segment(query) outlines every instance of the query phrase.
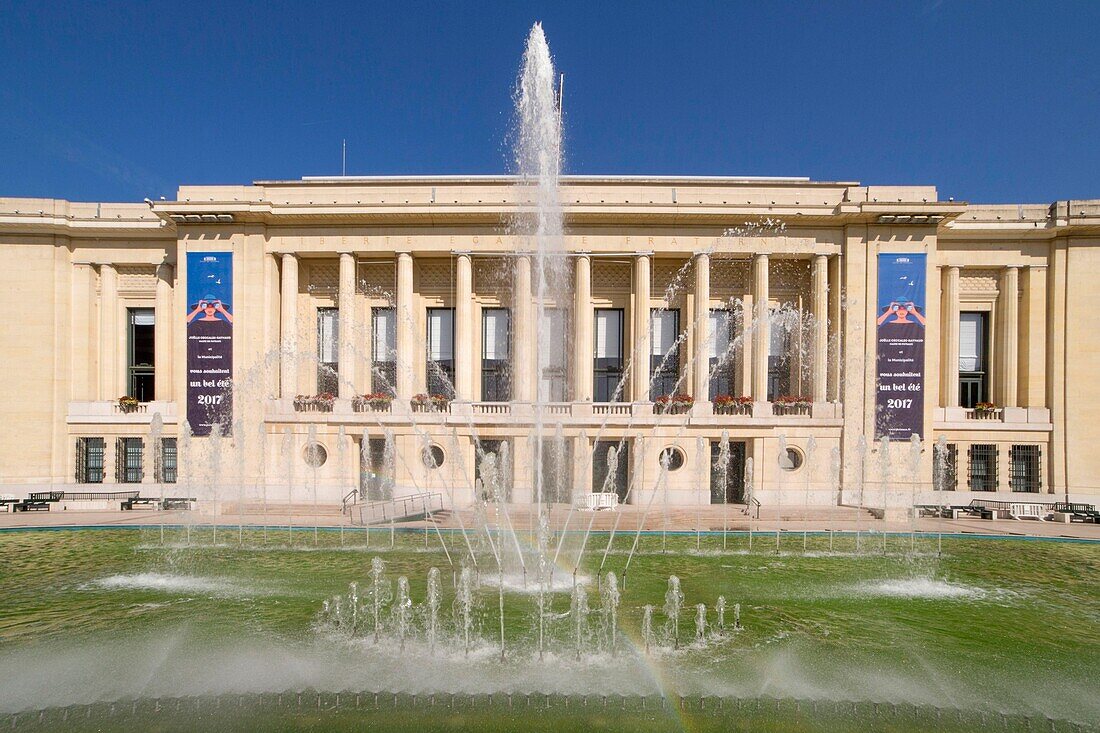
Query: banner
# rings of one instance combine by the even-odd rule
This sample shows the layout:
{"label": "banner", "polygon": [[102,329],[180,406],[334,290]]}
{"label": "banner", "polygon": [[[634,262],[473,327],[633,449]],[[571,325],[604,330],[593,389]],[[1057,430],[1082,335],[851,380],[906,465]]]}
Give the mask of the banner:
{"label": "banner", "polygon": [[209,436],[214,424],[219,424],[223,434],[227,435],[232,418],[233,321],[232,252],[187,252],[187,308],[186,323],[187,345],[187,418],[194,436]]}
{"label": "banner", "polygon": [[926,291],[926,255],[922,253],[909,254],[882,254],[878,255],[877,360],[875,439],[887,436],[892,440],[909,440],[913,434],[923,437]]}

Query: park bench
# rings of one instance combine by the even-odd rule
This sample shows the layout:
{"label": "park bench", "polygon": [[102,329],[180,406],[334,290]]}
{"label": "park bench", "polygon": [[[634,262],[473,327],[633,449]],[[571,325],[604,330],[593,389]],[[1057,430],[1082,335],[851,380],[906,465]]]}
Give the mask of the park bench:
{"label": "park bench", "polygon": [[1059,502],[1055,504],[1055,512],[1069,515],[1071,519],[1076,519],[1083,522],[1087,522],[1100,523],[1100,511],[1097,510],[1095,505],[1083,503],[1067,502]]}
{"label": "park bench", "polygon": [[152,509],[159,500],[151,497],[143,497],[139,495],[134,495],[120,502],[120,510],[133,510],[136,506],[140,506]]}
{"label": "park bench", "polygon": [[182,509],[190,510],[192,505],[195,501],[195,497],[165,497],[161,505],[163,510]]}
{"label": "park bench", "polygon": [[26,500],[13,504],[13,511],[49,511],[51,504],[61,501],[64,496],[64,491],[52,491],[48,492],[32,492]]}

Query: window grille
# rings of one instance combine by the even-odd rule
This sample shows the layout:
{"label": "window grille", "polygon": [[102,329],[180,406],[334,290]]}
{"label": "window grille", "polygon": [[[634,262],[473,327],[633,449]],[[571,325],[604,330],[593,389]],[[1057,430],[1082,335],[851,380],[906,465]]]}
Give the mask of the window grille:
{"label": "window grille", "polygon": [[970,491],[996,491],[998,486],[997,471],[998,449],[996,444],[975,444],[970,446],[969,453],[970,472],[969,477]]}
{"label": "window grille", "polygon": [[76,483],[102,483],[104,478],[104,464],[105,442],[102,437],[82,437],[77,439],[76,448]]}
{"label": "window grille", "polygon": [[177,438],[161,438],[159,449],[155,452],[154,480],[158,483],[177,483]]}
{"label": "window grille", "polygon": [[[620,503],[625,503],[629,486],[629,441],[625,440],[621,441],[595,441],[592,462],[592,480],[593,492],[613,492],[617,494]],[[615,463],[613,472],[610,460],[610,452],[613,448],[615,455]]]}
{"label": "window grille", "polygon": [[1025,444],[1021,445],[1013,445],[1010,450],[1010,489],[1015,492],[1039,493],[1041,489],[1041,451],[1039,445]]}
{"label": "window grille", "polygon": [[143,476],[143,439],[134,437],[119,437],[116,442],[116,457],[115,461],[116,473],[116,482],[121,483],[141,483]]}

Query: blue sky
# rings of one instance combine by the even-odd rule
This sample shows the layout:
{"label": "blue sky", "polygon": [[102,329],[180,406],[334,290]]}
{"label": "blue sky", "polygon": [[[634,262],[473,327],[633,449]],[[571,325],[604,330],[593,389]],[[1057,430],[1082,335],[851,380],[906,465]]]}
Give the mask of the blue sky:
{"label": "blue sky", "polygon": [[877,184],[935,184],[943,197],[986,202],[1046,202],[1063,198],[1100,198],[1100,2],[819,2],[802,4],[709,2],[400,3],[14,3],[0,0],[0,194],[112,201],[173,196],[176,186],[340,173],[341,140],[346,137],[348,174],[494,173],[507,170],[512,91],[525,36],[533,21],[543,20],[556,63],[566,76],[565,107],[567,173],[801,176]]}

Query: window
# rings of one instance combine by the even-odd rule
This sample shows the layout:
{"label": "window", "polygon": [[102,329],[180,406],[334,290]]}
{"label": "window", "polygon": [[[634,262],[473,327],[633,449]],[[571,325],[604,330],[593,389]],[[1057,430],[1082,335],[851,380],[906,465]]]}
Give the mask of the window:
{"label": "window", "polygon": [[387,448],[387,440],[383,438],[367,438],[360,455],[360,493],[369,500],[375,501],[392,498],[393,481],[395,461],[391,438],[390,448]]}
{"label": "window", "polygon": [[443,395],[449,398],[454,398],[454,308],[429,308],[427,312],[427,392],[432,395]]}
{"label": "window", "polygon": [[[573,439],[560,437],[551,438],[547,436],[541,440],[541,463],[542,499],[544,503],[570,503],[572,494],[574,470],[573,451]],[[539,476],[533,476],[532,483],[536,487],[533,499],[537,500]]]}
{"label": "window", "polygon": [[979,402],[988,401],[987,353],[988,349],[988,314],[983,312],[961,312],[960,316],[959,333],[959,390],[960,406],[973,409]]}
{"label": "window", "polygon": [[[483,499],[492,500],[498,498],[493,492],[499,492],[500,498],[508,501],[511,497],[511,469],[508,449],[506,445],[507,441],[500,439],[480,440],[480,449],[475,452],[475,481],[481,481]],[[495,464],[495,474],[492,478],[487,476],[483,466],[490,454]]]}
{"label": "window", "polygon": [[396,309],[391,307],[376,307],[371,310],[372,355],[372,372],[371,391],[395,396],[396,374]]}
{"label": "window", "polygon": [[76,448],[76,483],[102,483],[104,479],[104,464],[105,442],[102,437],[82,437],[77,439]]}
{"label": "window", "polygon": [[652,309],[650,318],[651,340],[650,372],[651,378],[650,399],[665,395],[671,395],[678,391],[680,359],[678,338],[679,334],[679,310]]}
{"label": "window", "polygon": [[958,471],[957,467],[958,455],[957,444],[952,443],[941,446],[937,444],[934,449],[934,474],[935,490],[942,491],[957,491],[958,479]]}
{"label": "window", "polygon": [[712,309],[709,315],[708,339],[709,343],[709,399],[713,401],[717,395],[737,395],[740,391],[736,386],[735,365],[731,345],[736,343],[736,319],[732,311],[723,309]]}
{"label": "window", "polygon": [[778,457],[778,464],[780,468],[785,471],[792,472],[798,470],[802,465],[804,460],[801,451],[796,448],[788,447],[783,454]]}
{"label": "window", "polygon": [[118,483],[141,483],[143,476],[143,438],[131,437],[119,437],[116,442],[116,479]]}
{"label": "window", "polygon": [[710,445],[710,462],[711,466],[710,485],[710,500],[712,504],[744,503],[745,443],[738,441],[728,442],[728,457],[723,455],[722,442],[712,441]]}
{"label": "window", "polygon": [[509,366],[510,348],[510,313],[508,309],[496,308],[487,308],[482,311],[482,357],[481,378],[482,384],[481,397],[482,401],[505,402],[511,398]]}
{"label": "window", "polygon": [[993,444],[975,444],[970,446],[970,469],[969,482],[971,491],[996,491],[998,486],[997,475],[997,446]]}
{"label": "window", "polygon": [[320,443],[314,442],[306,445],[303,450],[303,459],[307,466],[313,469],[320,468],[327,462],[328,454],[326,448]]}
{"label": "window", "polygon": [[539,376],[539,400],[559,402],[567,400],[567,365],[572,352],[567,341],[565,311],[557,308],[545,309],[545,326],[547,335],[544,344],[540,342],[535,348],[545,348],[547,353],[538,355],[538,362],[542,370]]}
{"label": "window", "polygon": [[592,463],[593,479],[593,492],[600,493],[617,493],[620,503],[625,503],[628,487],[629,445],[625,440],[621,442],[615,441],[596,441],[594,445],[594,451]]}
{"label": "window", "polygon": [[160,438],[160,450],[156,454],[156,462],[154,467],[155,481],[159,483],[177,483],[177,438]]}
{"label": "window", "polygon": [[[791,333],[784,323],[777,323],[774,317],[769,320],[769,349],[767,394],[768,400],[774,402],[778,397],[792,394],[790,373],[791,369],[790,349]],[[776,313],[773,308],[772,314]]]}
{"label": "window", "polygon": [[318,393],[338,394],[339,354],[338,340],[339,336],[339,313],[337,308],[317,308],[317,347],[318,351],[317,388]]}
{"label": "window", "polygon": [[1040,445],[1013,445],[1010,450],[1010,487],[1012,491],[1017,492],[1039,493],[1041,486],[1040,457]]}
{"label": "window", "polygon": [[436,469],[444,465],[445,459],[445,454],[442,448],[438,445],[433,444],[429,447],[425,448],[422,453],[422,463],[429,469]]}
{"label": "window", "polygon": [[136,398],[141,402],[148,402],[155,399],[154,377],[155,363],[155,317],[153,308],[129,308],[128,313],[128,395]]}
{"label": "window", "polygon": [[663,466],[667,460],[667,467],[669,472],[673,472],[682,468],[685,462],[685,457],[683,451],[677,447],[668,447],[661,451],[658,458],[658,467]]}
{"label": "window", "polygon": [[595,402],[617,402],[622,400],[621,380],[623,369],[622,353],[623,349],[623,309],[595,309],[594,348],[594,394],[593,398]]}

